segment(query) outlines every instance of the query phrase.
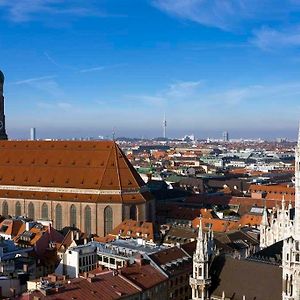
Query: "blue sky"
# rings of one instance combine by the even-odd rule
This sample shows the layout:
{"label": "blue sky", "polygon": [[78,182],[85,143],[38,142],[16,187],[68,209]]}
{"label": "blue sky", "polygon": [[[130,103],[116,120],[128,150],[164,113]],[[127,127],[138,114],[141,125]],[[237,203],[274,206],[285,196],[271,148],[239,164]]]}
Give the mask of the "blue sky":
{"label": "blue sky", "polygon": [[11,138],[28,138],[30,127],[37,127],[38,137],[61,137],[110,135],[114,127],[117,136],[152,137],[162,135],[162,120],[165,111],[167,116],[169,137],[193,133],[199,137],[218,137],[226,129],[232,137],[296,137],[297,127],[300,117],[300,0],[95,0],[0,0],[0,67],[6,75],[5,87],[7,132]]}

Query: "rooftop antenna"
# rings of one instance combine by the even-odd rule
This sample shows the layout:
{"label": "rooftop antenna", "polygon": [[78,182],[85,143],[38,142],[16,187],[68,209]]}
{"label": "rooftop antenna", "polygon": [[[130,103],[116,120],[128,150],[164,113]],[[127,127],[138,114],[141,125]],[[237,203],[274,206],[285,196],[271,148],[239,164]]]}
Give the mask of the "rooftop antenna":
{"label": "rooftop antenna", "polygon": [[115,128],[113,128],[112,135],[112,140],[115,141]]}

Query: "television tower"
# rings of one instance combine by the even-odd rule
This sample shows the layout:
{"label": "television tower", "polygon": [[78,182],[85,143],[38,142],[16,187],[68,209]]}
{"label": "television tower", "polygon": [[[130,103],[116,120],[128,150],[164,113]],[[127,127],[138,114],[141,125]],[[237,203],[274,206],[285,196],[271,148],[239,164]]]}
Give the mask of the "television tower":
{"label": "television tower", "polygon": [[163,127],[163,138],[166,139],[167,138],[166,135],[167,123],[166,119],[166,115],[164,113]]}

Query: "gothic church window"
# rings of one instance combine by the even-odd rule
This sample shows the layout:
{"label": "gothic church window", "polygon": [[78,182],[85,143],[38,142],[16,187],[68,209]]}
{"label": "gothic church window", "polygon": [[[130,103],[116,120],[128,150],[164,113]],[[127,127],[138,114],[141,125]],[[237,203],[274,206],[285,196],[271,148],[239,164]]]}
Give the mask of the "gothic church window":
{"label": "gothic church window", "polygon": [[44,220],[48,220],[48,205],[45,203],[43,203],[41,211],[41,218]]}
{"label": "gothic church window", "polygon": [[21,216],[22,212],[21,211],[21,205],[19,201],[17,201],[15,205],[15,215],[17,216]]}
{"label": "gothic church window", "polygon": [[136,205],[131,205],[130,210],[130,219],[135,220],[137,219],[137,212]]}
{"label": "gothic church window", "polygon": [[107,206],[104,210],[104,232],[105,236],[111,232],[113,228],[112,229],[113,223],[113,211],[111,207],[109,206]]}
{"label": "gothic church window", "polygon": [[84,212],[84,225],[85,223],[84,229],[85,227],[85,233],[87,234],[91,234],[91,210],[90,206],[86,206]]}
{"label": "gothic church window", "polygon": [[62,229],[62,206],[59,204],[57,204],[55,210],[55,222],[56,220],[55,225],[57,227],[54,227],[58,230]]}
{"label": "gothic church window", "polygon": [[35,219],[35,215],[34,206],[32,202],[30,202],[28,206],[28,216],[29,218],[34,220]]}
{"label": "gothic church window", "polygon": [[70,208],[70,226],[75,227],[76,227],[76,219],[77,215],[76,208],[74,204],[72,204]]}
{"label": "gothic church window", "polygon": [[2,215],[4,216],[8,216],[8,205],[7,201],[3,201],[2,206]]}

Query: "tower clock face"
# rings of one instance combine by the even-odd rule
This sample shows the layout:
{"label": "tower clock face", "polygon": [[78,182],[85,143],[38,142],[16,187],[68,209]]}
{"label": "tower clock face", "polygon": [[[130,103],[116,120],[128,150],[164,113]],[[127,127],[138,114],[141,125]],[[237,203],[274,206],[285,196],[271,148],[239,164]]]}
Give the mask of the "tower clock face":
{"label": "tower clock face", "polygon": [[0,121],[0,130],[4,129],[3,128],[3,123],[4,122]]}

